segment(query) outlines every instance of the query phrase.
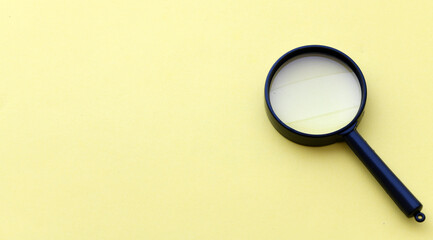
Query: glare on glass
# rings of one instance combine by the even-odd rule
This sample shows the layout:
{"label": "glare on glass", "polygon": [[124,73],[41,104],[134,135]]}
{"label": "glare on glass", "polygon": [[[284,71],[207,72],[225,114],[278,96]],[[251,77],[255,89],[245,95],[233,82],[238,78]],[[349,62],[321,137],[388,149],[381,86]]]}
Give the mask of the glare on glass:
{"label": "glare on glass", "polygon": [[277,116],[288,126],[300,132],[312,134],[324,134],[336,131],[344,127],[352,121],[356,115],[360,107],[361,101],[361,88],[358,79],[352,70],[345,64],[339,60],[330,56],[315,54],[305,54],[294,58],[282,65],[274,76],[270,86],[270,101],[273,109]]}

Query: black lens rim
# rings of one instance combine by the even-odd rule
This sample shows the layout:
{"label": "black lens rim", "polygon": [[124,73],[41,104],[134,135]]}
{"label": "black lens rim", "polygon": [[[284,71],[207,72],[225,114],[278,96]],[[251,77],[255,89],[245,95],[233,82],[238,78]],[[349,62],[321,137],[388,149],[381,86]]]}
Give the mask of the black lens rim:
{"label": "black lens rim", "polygon": [[[343,136],[357,127],[363,115],[367,96],[367,89],[365,80],[361,70],[351,58],[342,52],[332,47],[321,45],[306,45],[293,49],[282,56],[274,63],[267,76],[265,86],[265,100],[267,116],[276,130],[282,135],[288,139],[299,144],[311,146],[321,146],[331,144],[343,140]],[[304,54],[310,54],[312,53],[328,55],[339,59],[350,67],[357,77],[361,87],[361,92],[362,98],[360,107],[356,115],[352,121],[344,127],[334,132],[323,134],[311,134],[300,132],[288,126],[278,118],[271,106],[269,93],[270,85],[275,74],[282,65],[289,60],[297,56]]]}

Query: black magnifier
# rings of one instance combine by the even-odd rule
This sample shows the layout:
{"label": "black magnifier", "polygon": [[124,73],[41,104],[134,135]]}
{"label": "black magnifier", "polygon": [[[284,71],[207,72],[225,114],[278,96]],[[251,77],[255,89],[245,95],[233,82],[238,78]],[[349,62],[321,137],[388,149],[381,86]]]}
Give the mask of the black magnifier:
{"label": "black magnifier", "polygon": [[425,221],[425,215],[421,213],[422,205],[416,198],[394,174],[359,134],[356,128],[361,119],[366,102],[367,92],[365,80],[361,71],[354,61],[340,51],[330,47],[318,45],[308,45],[291,50],[278,59],[271,69],[267,77],[265,87],[265,98],[267,115],[275,129],[286,138],[296,143],[311,146],[321,146],[331,144],[340,141],[346,142],[401,210],[408,217],[414,217],[417,222]]}

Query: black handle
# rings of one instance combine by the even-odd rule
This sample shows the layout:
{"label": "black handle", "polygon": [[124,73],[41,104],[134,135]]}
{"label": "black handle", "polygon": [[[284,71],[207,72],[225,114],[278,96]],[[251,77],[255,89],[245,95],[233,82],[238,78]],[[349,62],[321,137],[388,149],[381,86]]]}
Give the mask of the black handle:
{"label": "black handle", "polygon": [[421,213],[422,205],[416,198],[386,165],[355,129],[344,136],[344,139],[353,151],[368,169],[400,209],[404,212],[407,217],[414,217],[416,221],[421,222],[425,221],[425,215]]}

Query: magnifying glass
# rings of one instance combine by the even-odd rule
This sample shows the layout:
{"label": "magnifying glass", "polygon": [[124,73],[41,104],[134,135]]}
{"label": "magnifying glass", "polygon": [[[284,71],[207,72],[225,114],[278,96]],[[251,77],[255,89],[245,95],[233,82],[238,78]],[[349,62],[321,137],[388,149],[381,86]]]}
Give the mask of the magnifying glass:
{"label": "magnifying glass", "polygon": [[299,144],[311,146],[322,146],[341,141],[346,142],[401,210],[408,217],[414,217],[417,222],[425,221],[425,216],[421,211],[422,205],[416,198],[394,174],[360,135],[356,129],[361,119],[366,102],[367,92],[365,80],[361,71],[354,61],[340,51],[330,47],[318,45],[308,45],[291,50],[278,59],[271,69],[266,79],[265,90],[266,111],[271,123],[280,134],[292,141]]}

